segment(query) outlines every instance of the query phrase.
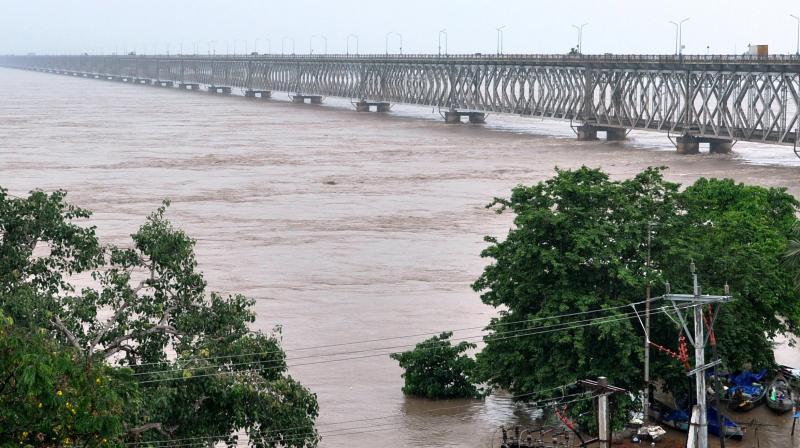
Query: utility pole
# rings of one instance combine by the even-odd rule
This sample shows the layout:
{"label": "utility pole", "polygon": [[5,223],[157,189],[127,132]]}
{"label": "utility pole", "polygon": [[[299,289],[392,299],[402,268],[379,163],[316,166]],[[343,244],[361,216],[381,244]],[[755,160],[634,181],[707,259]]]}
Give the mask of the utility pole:
{"label": "utility pole", "polygon": [[[696,431],[690,431],[690,439],[696,433],[696,448],[708,448],[708,430],[705,376],[705,371],[721,363],[718,359],[708,364],[705,363],[705,348],[707,340],[704,330],[703,310],[706,305],[714,303],[725,303],[733,300],[726,289],[726,295],[721,296],[707,295],[701,295],[699,284],[694,262],[689,266],[693,279],[693,294],[671,294],[669,283],[666,284],[666,293],[664,298],[672,302],[673,307],[689,341],[695,349],[695,369],[687,373],[687,376],[695,375],[697,419]],[[686,318],[677,306],[677,302],[688,303],[693,308],[694,336],[692,339]],[[712,329],[720,308],[718,305],[709,323],[709,329]]]}
{"label": "utility pole", "polygon": [[610,394],[617,393],[626,393],[625,389],[609,385],[607,377],[598,377],[597,381],[587,380],[580,380],[579,383],[587,389],[594,391],[597,400],[598,408],[598,439],[587,441],[587,445],[598,441],[601,448],[611,448],[611,438],[610,411],[608,403],[608,398]]}
{"label": "utility pole", "polygon": [[647,273],[646,286],[645,318],[644,367],[644,383],[643,406],[643,423],[646,427],[649,416],[649,399],[650,377],[649,369],[650,365],[650,343],[649,339],[650,329],[651,299],[651,282],[650,278],[651,264],[651,246],[652,222],[648,222],[646,272]]}

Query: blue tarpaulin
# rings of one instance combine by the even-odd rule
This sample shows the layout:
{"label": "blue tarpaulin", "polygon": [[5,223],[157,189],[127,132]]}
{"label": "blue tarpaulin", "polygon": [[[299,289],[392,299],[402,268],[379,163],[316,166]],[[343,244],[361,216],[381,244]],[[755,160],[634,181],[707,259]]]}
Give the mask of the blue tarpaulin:
{"label": "blue tarpaulin", "polygon": [[744,371],[736,375],[732,375],[730,378],[730,382],[731,386],[728,392],[731,396],[737,392],[735,391],[740,390],[745,394],[751,397],[760,396],[764,389],[763,385],[758,383],[766,376],[768,370],[764,369],[756,373],[748,371]]}

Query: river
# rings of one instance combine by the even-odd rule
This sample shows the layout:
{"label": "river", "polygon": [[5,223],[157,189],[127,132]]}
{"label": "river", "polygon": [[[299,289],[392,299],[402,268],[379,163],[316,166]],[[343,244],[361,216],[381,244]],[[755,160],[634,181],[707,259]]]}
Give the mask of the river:
{"label": "river", "polygon": [[[19,196],[32,189],[67,189],[70,201],[95,212],[91,221],[105,241],[123,244],[164,197],[173,201],[167,215],[197,241],[197,256],[211,288],[226,293],[241,292],[257,300],[258,328],[269,329],[280,324],[289,358],[328,353],[333,349],[299,350],[311,347],[465,328],[457,337],[475,336],[493,313],[469,287],[486,263],[479,256],[485,235],[505,236],[511,218],[483,208],[494,196],[506,196],[514,185],[534,183],[552,176],[556,167],[601,166],[615,178],[630,177],[651,164],[668,166],[667,178],[687,184],[700,176],[730,177],[744,182],[783,187],[800,196],[800,162],[789,148],[738,143],[731,155],[680,156],[672,150],[665,134],[633,132],[625,143],[576,142],[568,123],[491,114],[486,125],[445,125],[435,110],[396,105],[390,114],[356,113],[346,100],[327,99],[324,106],[290,104],[284,93],[269,102],[28,72],[0,69],[0,184]],[[306,360],[352,359],[320,363],[296,361],[290,372],[318,394],[321,408],[319,425],[324,447],[492,446],[490,440],[499,424],[512,425],[525,414],[500,395],[484,402],[464,401],[433,402],[403,397],[401,370],[380,348],[415,343],[424,337],[417,336],[335,348],[352,354]],[[771,424],[758,429],[763,446],[788,447],[788,417],[777,418],[762,409],[736,419]],[[781,347],[779,361],[800,365],[800,354],[795,348]],[[755,446],[751,431],[739,446]],[[376,348],[358,359],[352,352]]]}

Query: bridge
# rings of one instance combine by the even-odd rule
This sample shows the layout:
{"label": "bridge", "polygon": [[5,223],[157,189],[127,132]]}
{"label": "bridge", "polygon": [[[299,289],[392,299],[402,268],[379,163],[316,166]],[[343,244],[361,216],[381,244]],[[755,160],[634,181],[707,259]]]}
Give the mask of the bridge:
{"label": "bridge", "polygon": [[472,122],[481,123],[489,112],[569,120],[579,139],[590,140],[605,132],[608,139],[624,139],[630,129],[666,132],[680,153],[698,153],[700,143],[709,143],[711,152],[728,152],[736,140],[796,146],[800,138],[800,56],[530,55],[384,55],[207,55],[144,55],[0,56],[0,66],[192,90],[206,88],[209,92],[228,94],[239,88],[250,98],[269,98],[273,90],[291,93],[294,102],[320,103],[325,95],[352,99],[358,111],[369,111],[372,105],[380,112],[388,111],[391,102],[439,107],[446,122],[459,123],[464,115]]}

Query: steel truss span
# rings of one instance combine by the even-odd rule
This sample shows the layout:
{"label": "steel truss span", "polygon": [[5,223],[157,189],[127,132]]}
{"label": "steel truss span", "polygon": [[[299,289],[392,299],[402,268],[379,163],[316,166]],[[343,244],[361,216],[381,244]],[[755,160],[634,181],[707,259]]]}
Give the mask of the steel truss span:
{"label": "steel truss span", "polygon": [[644,129],[716,139],[751,141],[794,145],[800,134],[800,56],[753,57],[743,56],[565,56],[549,55],[465,56],[398,55],[328,56],[84,56],[0,56],[0,65],[14,68],[67,71],[90,75],[130,77],[257,90],[277,91],[439,107],[449,109],[516,114],[524,116],[563,119],[604,128]]}

